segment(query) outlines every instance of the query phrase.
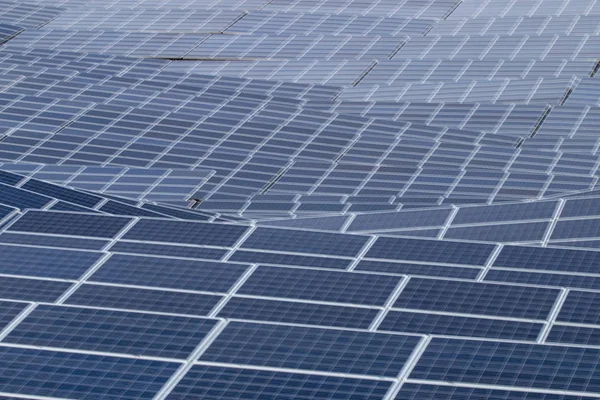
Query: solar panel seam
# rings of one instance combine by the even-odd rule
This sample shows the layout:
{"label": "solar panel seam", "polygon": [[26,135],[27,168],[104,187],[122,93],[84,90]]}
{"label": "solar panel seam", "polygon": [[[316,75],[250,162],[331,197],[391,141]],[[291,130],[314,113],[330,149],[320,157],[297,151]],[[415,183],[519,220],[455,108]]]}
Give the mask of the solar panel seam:
{"label": "solar panel seam", "polygon": [[552,311],[549,316],[545,324],[545,327],[540,333],[537,340],[537,343],[545,343],[551,330],[566,299],[570,289],[565,289],[563,288],[558,298],[557,299]]}
{"label": "solar panel seam", "polygon": [[222,309],[226,306],[229,301],[236,293],[239,289],[247,280],[256,269],[259,266],[256,264],[252,264],[244,274],[239,277],[239,278],[222,299],[220,302],[215,305],[208,315],[211,317],[216,317]]}
{"label": "solar panel seam", "polygon": [[0,341],[4,340],[16,326],[18,326],[20,322],[24,319],[37,307],[37,303],[29,303],[26,308],[25,308],[7,325],[0,332]]}
{"label": "solar panel seam", "polygon": [[394,290],[390,295],[383,307],[373,321],[369,327],[369,331],[378,331],[379,327],[386,316],[390,311],[390,310],[412,277],[406,276],[399,282]]}
{"label": "solar panel seam", "polygon": [[174,388],[188,372],[192,368],[194,364],[201,356],[211,344],[227,326],[228,321],[224,320],[220,320],[218,324],[214,326],[210,333],[204,338],[181,366],[170,378],[156,394],[153,400],[158,400],[165,399],[171,392]]}
{"label": "solar panel seam", "polygon": [[90,277],[103,265],[110,256],[110,253],[106,253],[101,257],[74,283],[61,297],[56,300],[56,304],[62,304],[67,299]]}

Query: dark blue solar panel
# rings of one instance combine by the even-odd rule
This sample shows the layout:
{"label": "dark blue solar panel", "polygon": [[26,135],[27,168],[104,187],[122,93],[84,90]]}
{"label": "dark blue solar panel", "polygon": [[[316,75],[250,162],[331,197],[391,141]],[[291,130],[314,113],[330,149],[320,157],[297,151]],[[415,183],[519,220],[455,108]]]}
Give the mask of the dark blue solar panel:
{"label": "dark blue solar panel", "polygon": [[590,216],[596,216],[600,215],[600,198],[592,198],[588,199],[570,199],[566,201],[560,214],[561,218],[577,217]]}
{"label": "dark blue solar panel", "polygon": [[351,303],[369,305],[383,305],[398,283],[400,278],[379,275],[326,271],[307,270],[288,268],[260,267],[254,271],[238,291],[239,294],[255,295],[259,296],[276,297]]}
{"label": "dark blue solar panel", "polygon": [[41,302],[52,302],[58,299],[66,290],[72,286],[72,282],[52,281],[33,279],[27,279],[7,277],[0,278],[0,298],[15,300],[19,300]]}
{"label": "dark blue solar panel", "polygon": [[452,221],[452,225],[478,223],[510,221],[544,219],[552,217],[557,204],[557,202],[541,202],[517,204],[513,204],[472,207],[464,207],[459,210]]}
{"label": "dark blue solar panel", "polygon": [[589,275],[578,275],[525,271],[502,270],[490,269],[485,277],[485,281],[507,282],[538,285],[553,286],[558,288],[565,287],[589,289],[600,290],[600,277]]}
{"label": "dark blue solar panel", "polygon": [[2,261],[0,264],[0,273],[14,275],[24,275],[68,279],[77,279],[103,256],[103,253],[82,251],[52,249],[9,245],[0,245],[0,254],[2,254]]}
{"label": "dark blue solar panel", "polygon": [[0,301],[0,329],[4,329],[4,327],[10,323],[17,315],[25,309],[29,305],[26,303],[12,302],[4,301]]}
{"label": "dark blue solar panel", "polygon": [[252,298],[232,297],[218,314],[218,317],[262,321],[267,321],[341,327],[367,329],[378,313],[379,309],[304,303],[298,302]]}
{"label": "dark blue solar panel", "polygon": [[511,246],[504,246],[500,252],[493,265],[499,267],[503,267],[523,269],[546,270],[551,270],[571,272],[597,272],[600,267],[600,252],[571,250],[567,249],[544,248]]}
{"label": "dark blue solar panel", "polygon": [[84,308],[47,306],[39,305],[5,338],[5,342],[31,345],[119,353],[137,355],[145,355],[186,359],[200,342],[216,324],[215,320],[158,315]]}
{"label": "dark blue solar panel", "polygon": [[5,206],[0,204],[0,221],[4,218],[13,213],[17,211],[17,209],[11,207]]}
{"label": "dark blue solar panel", "polygon": [[275,397],[279,400],[323,400],[341,397],[347,400],[374,400],[383,398],[390,386],[390,382],[384,381],[304,374],[299,374],[248,369],[195,365],[183,378],[166,398],[170,400],[192,399],[215,400],[261,400]]}
{"label": "dark blue solar panel", "polygon": [[119,399],[152,399],[178,367],[179,363],[171,363],[138,359],[112,357],[18,348],[0,347],[0,373],[3,378],[0,382],[0,391],[19,394],[84,399],[112,398]]}
{"label": "dark blue solar panel", "polygon": [[204,245],[220,246],[224,247],[231,246],[240,238],[247,229],[245,226],[234,225],[199,223],[194,223],[175,221],[153,220],[148,219],[139,221],[124,235],[123,239],[174,243]]}
{"label": "dark blue solar panel", "polygon": [[17,244],[49,247],[66,248],[86,250],[101,250],[109,243],[105,240],[99,239],[80,238],[74,237],[49,236],[36,234],[37,235],[31,235],[24,233],[1,232],[0,235],[0,243],[13,244]]}
{"label": "dark blue solar panel", "polygon": [[73,190],[44,182],[34,179],[29,179],[22,187],[31,191],[79,205],[90,208],[92,208],[102,201],[101,197]]}
{"label": "dark blue solar panel", "polygon": [[535,287],[515,286],[475,282],[412,278],[401,293],[393,306],[397,308],[404,308],[420,310],[430,310],[522,318],[545,319],[549,313],[559,293],[559,290]]}
{"label": "dark blue solar panel", "polygon": [[427,264],[392,262],[364,260],[358,263],[355,270],[391,273],[399,274],[431,276],[454,278],[474,279],[481,273],[481,268],[455,267]]}
{"label": "dark blue solar panel", "polygon": [[0,171],[0,182],[3,183],[13,186],[17,184],[24,179],[24,177],[5,171]]}
{"label": "dark blue solar panel", "polygon": [[130,222],[130,218],[120,217],[80,214],[53,212],[33,211],[29,211],[9,227],[8,230],[17,232],[40,233],[82,236],[105,238],[110,238],[114,236],[118,233]]}
{"label": "dark blue solar panel", "polygon": [[206,248],[193,246],[182,246],[152,243],[144,243],[124,241],[117,241],[108,249],[112,252],[126,253],[146,255],[165,256],[171,256],[185,258],[219,260],[229,251],[224,249]]}
{"label": "dark blue solar panel", "polygon": [[489,256],[494,249],[494,245],[471,243],[443,241],[379,237],[371,247],[365,257],[370,258],[416,261],[423,261],[473,265],[484,265]]}
{"label": "dark blue solar panel", "polygon": [[550,331],[546,340],[546,342],[552,342],[568,344],[576,344],[592,346],[596,346],[600,345],[600,329],[588,327],[563,325],[554,325]]}
{"label": "dark blue solar panel", "polygon": [[434,338],[428,346],[410,375],[410,378],[465,383],[475,383],[534,388],[579,391],[594,394],[600,390],[600,349],[487,341],[461,340]]}
{"label": "dark blue solar panel", "polygon": [[577,323],[596,324],[600,323],[600,293],[592,292],[570,291],[561,308],[557,318],[558,321]]}
{"label": "dark blue solar panel", "polygon": [[302,266],[317,268],[346,269],[353,260],[348,259],[329,257],[320,257],[300,255],[252,251],[236,250],[228,260],[242,262],[264,264]]}
{"label": "dark blue solar panel", "polygon": [[103,307],[119,309],[146,311],[182,314],[205,316],[209,314],[222,297],[220,296],[181,292],[124,287],[89,284],[84,284],[66,299],[66,303],[70,304],[95,307]]}
{"label": "dark blue solar panel", "polygon": [[369,237],[318,232],[263,228],[259,227],[244,241],[241,247],[249,249],[259,249],[273,251],[285,251],[301,253],[307,253],[327,255],[348,256],[355,256],[360,251],[367,241]]}
{"label": "dark blue solar panel", "polygon": [[246,265],[205,261],[195,261],[183,259],[138,256],[122,254],[114,254],[90,277],[90,281],[116,283],[134,285],[216,292],[226,292],[247,269]]}
{"label": "dark blue solar panel", "polygon": [[557,222],[551,236],[551,240],[581,238],[593,238],[600,237],[600,218],[594,219],[568,220],[561,220]]}
{"label": "dark blue solar panel", "polygon": [[57,202],[52,205],[52,206],[48,208],[48,210],[59,211],[78,212],[89,213],[93,213],[97,214],[100,212],[87,208],[83,207],[70,203],[69,203],[62,201],[57,201]]}
{"label": "dark blue solar panel", "polygon": [[340,330],[283,326],[240,322],[230,322],[203,354],[199,360],[227,363],[278,367],[385,376],[395,377],[400,371],[420,339],[418,336],[408,336]]}
{"label": "dark blue solar panel", "polygon": [[119,203],[115,201],[109,200],[108,202],[102,205],[99,209],[99,211],[113,215],[135,216],[146,217],[165,218],[165,216],[160,214],[137,207],[133,207],[126,204]]}
{"label": "dark blue solar panel", "polygon": [[461,400],[470,399],[503,400],[584,400],[588,397],[564,395],[535,392],[523,391],[475,388],[455,386],[454,385],[448,386],[422,384],[406,383],[402,387],[394,400]]}
{"label": "dark blue solar panel", "polygon": [[390,311],[377,329],[389,331],[458,336],[477,337],[496,338],[516,340],[535,340],[544,324],[506,320],[483,318],[476,318],[448,315],[431,314],[408,312]]}
{"label": "dark blue solar panel", "polygon": [[528,223],[502,224],[479,226],[457,227],[448,229],[444,237],[450,239],[459,239],[480,241],[501,242],[530,242],[543,240],[546,231],[550,223],[548,222],[530,222]]}
{"label": "dark blue solar panel", "polygon": [[160,213],[166,215],[187,220],[192,220],[205,221],[210,219],[210,217],[196,212],[192,212],[182,211],[172,208],[151,204],[143,204],[142,208]]}
{"label": "dark blue solar panel", "polygon": [[50,203],[52,200],[51,198],[33,193],[6,185],[0,183],[0,203],[21,209],[39,209]]}

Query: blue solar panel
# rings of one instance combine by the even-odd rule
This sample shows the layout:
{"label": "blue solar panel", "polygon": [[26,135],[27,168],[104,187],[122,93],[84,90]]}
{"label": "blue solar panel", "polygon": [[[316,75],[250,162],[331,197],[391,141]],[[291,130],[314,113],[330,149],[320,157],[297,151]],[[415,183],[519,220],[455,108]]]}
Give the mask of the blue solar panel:
{"label": "blue solar panel", "polygon": [[319,257],[302,255],[253,251],[238,250],[229,257],[229,261],[239,261],[263,264],[282,265],[301,266],[317,268],[346,269],[353,260],[348,259],[329,257]]}
{"label": "blue solar panel", "polygon": [[108,244],[107,240],[73,237],[68,237],[44,235],[31,235],[24,233],[1,232],[0,235],[0,242],[8,244],[17,244],[35,246],[51,247],[72,249],[91,250],[101,250]]}
{"label": "blue solar panel", "polygon": [[570,400],[585,399],[586,397],[537,392],[510,390],[491,389],[425,384],[405,383],[394,399],[399,400],[403,399],[410,400],[415,400],[419,399],[428,400],[449,400],[470,399],[509,400]]}
{"label": "blue solar panel", "polygon": [[536,340],[543,326],[539,323],[535,323],[497,319],[462,317],[463,316],[390,311],[377,329],[387,331],[456,336],[474,337],[495,338],[513,340]]}
{"label": "blue solar panel", "polygon": [[421,338],[414,336],[389,335],[339,330],[331,330],[247,323],[243,322],[231,322],[202,355],[199,360],[226,363],[279,367],[361,374],[366,375],[396,376],[400,371]]}
{"label": "blue solar panel", "polygon": [[174,288],[190,290],[216,292],[226,292],[241,276],[247,269],[247,265],[206,261],[196,261],[183,259],[135,256],[124,254],[114,254],[90,277],[90,281],[114,283],[165,288]]}
{"label": "blue solar panel", "polygon": [[600,307],[600,295],[595,292],[590,292],[570,291],[568,294],[566,299],[563,304],[557,317],[557,321],[561,321],[577,323],[596,324],[600,321],[600,315],[598,312],[598,307]]}
{"label": "blue solar panel", "polygon": [[493,250],[494,245],[445,241],[441,242],[426,240],[380,237],[371,247],[365,256],[369,258],[401,260],[414,261],[423,261],[447,263],[475,265],[484,265],[487,259]]}
{"label": "blue solar panel", "polygon": [[307,270],[287,268],[265,267],[258,267],[237,292],[242,294],[271,297],[278,297],[321,301],[340,302],[365,305],[383,305],[401,279],[388,276],[340,272]]}
{"label": "blue solar panel", "polygon": [[3,329],[20,313],[29,305],[27,303],[17,302],[0,301],[0,325]]}
{"label": "blue solar panel", "polygon": [[393,307],[423,310],[430,310],[520,318],[543,319],[547,317],[559,294],[559,290],[536,287],[501,285],[496,284],[461,281],[455,281],[432,279],[412,278],[394,303]]}
{"label": "blue solar panel", "polygon": [[151,220],[139,220],[124,236],[123,239],[186,244],[221,246],[225,247],[233,245],[243,234],[247,228],[243,226],[196,223],[188,223],[176,221]]}
{"label": "blue solar panel", "polygon": [[105,396],[109,398],[116,396],[123,399],[151,399],[166,382],[169,377],[178,368],[180,364],[155,361],[123,358],[19,348],[0,347],[0,370],[4,378],[0,384],[0,391],[26,395],[63,397],[68,398],[92,399]]}
{"label": "blue solar panel", "polygon": [[153,243],[146,243],[123,241],[117,241],[108,249],[112,252],[121,253],[138,254],[142,255],[169,256],[184,258],[220,260],[227,252],[227,250],[221,249],[173,245]]}
{"label": "blue solar panel", "polygon": [[423,263],[423,264],[412,263],[392,262],[381,261],[363,260],[358,263],[355,270],[391,273],[397,274],[416,275],[454,278],[475,279],[480,273],[482,269],[476,268],[470,268],[464,267],[436,265]]}
{"label": "blue solar panel", "polygon": [[[410,375],[411,379],[421,379],[468,383],[481,383],[506,386],[525,387],[544,389],[569,390],[596,393],[599,389],[598,379],[600,350],[593,348],[586,348],[486,341],[458,340],[439,338],[432,341],[423,354]],[[461,362],[457,363],[458,358]]]}
{"label": "blue solar panel", "polygon": [[390,382],[365,379],[359,379],[330,376],[297,374],[286,372],[280,372],[238,368],[195,365],[176,386],[166,399],[173,400],[187,398],[200,398],[208,400],[233,400],[242,399],[257,400],[272,396],[276,393],[278,398],[283,400],[302,399],[330,399],[334,397],[343,395],[345,399],[352,400],[379,399],[383,397],[390,387]]}
{"label": "blue solar panel", "polygon": [[6,299],[42,302],[51,302],[55,301],[68,289],[73,285],[69,282],[41,280],[37,279],[30,279],[6,277],[0,278],[0,298]]}
{"label": "blue solar panel", "polygon": [[217,321],[195,318],[176,317],[127,312],[68,307],[62,307],[39,305],[5,338],[5,342],[29,345],[109,352],[136,355],[145,355],[186,359],[200,342],[214,326]]}
{"label": "blue solar panel", "polygon": [[63,235],[83,236],[101,238],[112,238],[118,233],[130,222],[130,218],[108,216],[77,214],[67,214],[61,213],[29,211],[11,225],[8,230],[15,232],[40,233]]}
{"label": "blue solar panel", "polygon": [[90,284],[84,284],[66,299],[67,304],[96,307],[157,312],[194,315],[207,316],[220,300],[222,296],[160,290]]}
{"label": "blue solar panel", "polygon": [[259,227],[241,244],[242,248],[253,249],[258,249],[272,251],[290,251],[302,253],[307,253],[327,255],[348,256],[356,256],[368,239],[367,237],[359,236],[340,235],[336,234],[316,232],[263,228]]}
{"label": "blue solar panel", "polygon": [[2,255],[2,263],[0,266],[0,273],[15,275],[24,275],[68,279],[77,279],[87,270],[95,264],[103,255],[103,253],[78,251],[48,249],[42,248],[19,246],[0,245],[0,251]]}
{"label": "blue solar panel", "polygon": [[232,297],[219,313],[218,317],[237,319],[291,323],[325,326],[333,326],[349,328],[367,329],[380,310],[373,308],[366,308],[297,302],[243,297]]}
{"label": "blue solar panel", "polygon": [[565,249],[542,248],[530,247],[504,246],[494,263],[494,266],[513,268],[522,268],[538,270],[549,270],[571,272],[595,272],[600,264],[600,252],[580,251]]}

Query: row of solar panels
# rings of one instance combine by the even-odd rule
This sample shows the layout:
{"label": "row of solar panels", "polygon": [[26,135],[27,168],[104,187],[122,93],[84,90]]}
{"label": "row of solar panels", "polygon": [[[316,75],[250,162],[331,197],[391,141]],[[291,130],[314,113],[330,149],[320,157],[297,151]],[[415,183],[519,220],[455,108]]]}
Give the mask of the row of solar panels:
{"label": "row of solar panels", "polygon": [[80,0],[28,0],[33,4],[50,4],[67,8],[74,8],[82,6],[101,8],[131,9],[146,8],[155,8],[167,10],[171,8],[198,9],[230,9],[254,11],[262,10],[279,12],[322,13],[330,13],[334,14],[347,13],[355,15],[370,15],[394,17],[433,19],[442,19],[448,16],[457,6],[459,2],[453,0],[447,1],[433,1],[403,0],[399,1],[383,0],[368,2],[353,0],[346,0],[330,2],[299,2],[295,0],[278,0],[274,1],[262,0],[213,0],[200,2],[193,0],[129,0],[125,1],[105,0],[84,1]]}
{"label": "row of solar panels", "polygon": [[574,15],[553,16],[549,15],[508,17],[434,20],[397,17],[384,18],[370,15],[306,13],[278,12],[265,10],[244,12],[238,10],[220,9],[136,8],[122,9],[114,8],[73,8],[65,10],[62,14],[43,26],[42,29],[66,29],[181,32],[246,34],[257,33],[275,35],[303,35],[310,34],[406,36],[504,35],[529,36],[550,35],[598,35],[600,28],[600,16],[596,14],[586,16]]}

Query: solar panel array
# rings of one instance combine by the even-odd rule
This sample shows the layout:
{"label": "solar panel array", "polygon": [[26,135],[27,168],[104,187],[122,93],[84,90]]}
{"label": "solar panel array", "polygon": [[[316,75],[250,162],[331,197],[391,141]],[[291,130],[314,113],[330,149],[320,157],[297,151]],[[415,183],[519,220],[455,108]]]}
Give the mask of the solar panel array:
{"label": "solar panel array", "polygon": [[371,2],[347,0],[0,0],[0,399],[278,399],[424,400],[501,399],[600,399],[600,122],[600,3],[593,0],[382,0]]}

